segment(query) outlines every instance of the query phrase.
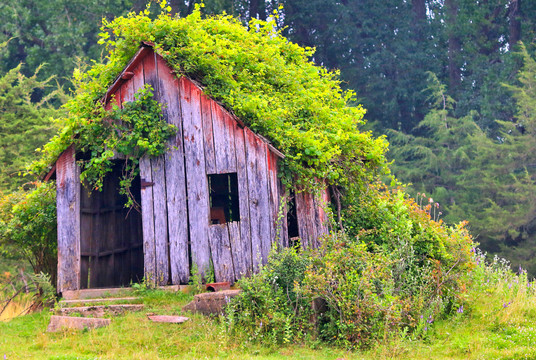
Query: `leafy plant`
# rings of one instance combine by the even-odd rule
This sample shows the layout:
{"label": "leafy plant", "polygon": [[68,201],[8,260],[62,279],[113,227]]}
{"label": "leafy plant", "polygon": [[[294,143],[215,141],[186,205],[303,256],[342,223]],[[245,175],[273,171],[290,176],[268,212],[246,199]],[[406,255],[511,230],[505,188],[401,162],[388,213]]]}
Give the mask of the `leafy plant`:
{"label": "leafy plant", "polygon": [[35,274],[45,273],[50,275],[52,282],[56,282],[57,260],[56,204],[56,194],[54,182],[45,183],[35,182],[28,190],[22,189],[0,198],[0,248],[8,246],[13,251],[19,252],[31,265]]}
{"label": "leafy plant", "polygon": [[[66,105],[69,112],[62,132],[45,147],[42,160],[34,164],[34,172],[42,172],[88,127],[101,126],[96,133],[108,134],[98,120],[105,117],[98,100],[138,48],[140,41],[154,42],[156,51],[180,74],[185,74],[201,82],[206,93],[221,101],[254,130],[269,138],[286,156],[284,163],[284,179],[289,185],[296,174],[302,184],[313,186],[321,179],[351,186],[360,184],[383,168],[386,143],[383,138],[375,139],[367,132],[361,132],[356,128],[363,123],[364,110],[359,106],[346,106],[355,100],[354,92],[341,90],[337,72],[329,72],[309,61],[314,51],[291,43],[276,31],[274,22],[253,21],[249,30],[233,17],[224,15],[202,18],[199,6],[192,14],[184,18],[172,17],[165,11],[151,21],[149,10],[110,21],[104,20],[100,42],[106,45],[109,52],[107,63],[97,63],[85,73],[75,72],[77,96]],[[110,151],[103,151],[96,159],[105,164],[111,155]],[[81,139],[89,147],[94,139]]]}
{"label": "leafy plant", "polygon": [[90,154],[89,160],[83,157],[78,161],[82,170],[80,176],[81,180],[87,182],[91,189],[101,190],[105,175],[112,170],[113,164],[112,160],[117,153],[125,156],[125,166],[120,184],[120,193],[128,197],[127,207],[135,204],[130,192],[130,187],[133,180],[139,173],[139,160],[143,155],[154,156],[162,155],[167,148],[166,143],[169,137],[175,134],[176,127],[165,122],[161,117],[161,106],[153,97],[152,88],[148,85],[136,91],[134,102],[125,102],[121,109],[115,104],[111,110],[99,110],[95,117],[79,128],[77,136],[73,141],[76,149],[82,153]]}
{"label": "leafy plant", "polygon": [[198,267],[196,263],[194,261],[192,264],[191,273],[189,281],[189,285],[192,287],[192,291],[194,294],[198,294],[202,292],[203,292],[204,288],[203,283],[203,279]]}
{"label": "leafy plant", "polygon": [[[57,102],[63,102],[67,99],[60,89],[49,91],[53,77],[40,81],[40,66],[32,76],[23,76],[23,68],[21,63],[4,74],[0,73],[0,161],[2,165],[0,169],[0,191],[6,192],[14,191],[20,186],[29,181],[27,177],[19,176],[19,173],[23,172],[28,163],[34,161],[37,157],[35,149],[45,144],[48,140],[58,129],[58,125],[52,118],[61,115],[64,111],[55,109],[50,103]],[[48,90],[50,94],[36,101],[34,94]]]}
{"label": "leafy plant", "polygon": [[245,333],[250,340],[279,344],[287,343],[301,339],[311,330],[312,326],[309,320],[312,315],[311,299],[302,295],[295,286],[302,282],[310,259],[307,254],[300,254],[296,248],[286,248],[278,252],[272,251],[269,258],[267,265],[262,268],[259,273],[249,278],[244,278],[239,281],[239,285],[242,291],[227,308],[227,322],[233,333]]}

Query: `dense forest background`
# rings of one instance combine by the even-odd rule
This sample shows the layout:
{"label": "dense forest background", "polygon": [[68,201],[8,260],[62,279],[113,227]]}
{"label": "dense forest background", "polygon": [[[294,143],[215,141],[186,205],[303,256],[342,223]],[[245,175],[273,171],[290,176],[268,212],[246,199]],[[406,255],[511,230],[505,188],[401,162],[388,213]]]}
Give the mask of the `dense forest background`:
{"label": "dense forest background", "polygon": [[[206,15],[224,12],[238,16],[246,25],[251,18],[268,19],[278,10],[277,24],[291,41],[317,49],[313,61],[330,69],[338,69],[346,87],[355,90],[359,101],[367,110],[368,128],[378,135],[385,134],[389,138],[393,172],[401,182],[410,183],[410,192],[420,201],[432,201],[439,203],[441,218],[449,224],[468,219],[470,229],[484,250],[498,254],[536,275],[536,182],[536,64],[534,54],[536,47],[536,2],[525,0],[287,0],[277,1],[205,0],[203,11]],[[9,194],[32,179],[19,173],[37,156],[34,149],[39,148],[57,131],[62,111],[61,106],[70,95],[72,73],[107,55],[97,38],[102,20],[145,9],[146,1],[114,0],[4,0],[0,7],[0,194]],[[173,0],[168,2],[176,13],[184,17],[193,10],[196,0],[185,1]]]}

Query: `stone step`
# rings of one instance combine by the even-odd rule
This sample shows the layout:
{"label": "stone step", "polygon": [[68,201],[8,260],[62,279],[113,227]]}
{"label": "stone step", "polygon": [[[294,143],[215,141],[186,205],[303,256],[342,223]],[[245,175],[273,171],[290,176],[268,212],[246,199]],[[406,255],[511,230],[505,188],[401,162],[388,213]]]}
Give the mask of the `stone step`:
{"label": "stone step", "polygon": [[123,297],[132,295],[132,288],[101,288],[97,289],[70,290],[63,291],[62,294],[63,299],[68,300],[93,299],[91,298],[117,297]]}
{"label": "stone step", "polygon": [[59,300],[59,307],[65,308],[71,306],[82,306],[86,304],[113,303],[126,302],[141,301],[141,299],[137,297],[119,297],[117,298],[104,298],[86,299],[64,300]]}
{"label": "stone step", "polygon": [[147,315],[147,317],[150,321],[154,322],[165,323],[182,323],[189,320],[189,318],[181,316],[160,315]]}
{"label": "stone step", "polygon": [[218,315],[223,314],[223,311],[226,305],[230,302],[232,298],[239,294],[241,290],[223,290],[223,291],[204,293],[195,295],[193,301],[183,307],[182,311],[189,311],[195,313],[201,313],[205,315]]}
{"label": "stone step", "polygon": [[84,317],[102,317],[106,315],[116,316],[121,315],[127,312],[134,312],[143,310],[144,306],[143,304],[112,304],[108,305],[100,305],[77,307],[71,307],[61,308],[57,310],[58,315],[66,316],[76,314],[82,315]]}
{"label": "stone step", "polygon": [[73,317],[67,316],[52,315],[46,332],[57,332],[63,329],[77,329],[75,330],[91,329],[103,327],[110,325],[111,319],[95,318]]}
{"label": "stone step", "polygon": [[[132,294],[134,290],[130,287],[125,287],[121,288],[101,288],[93,289],[71,290],[66,290],[62,292],[63,299],[68,300],[78,300],[83,299],[102,298],[112,296],[117,297],[121,297],[128,296]],[[162,290],[168,291],[172,291],[176,292],[181,291],[188,292],[191,287],[190,285],[168,285],[166,286],[159,286],[158,288]]]}

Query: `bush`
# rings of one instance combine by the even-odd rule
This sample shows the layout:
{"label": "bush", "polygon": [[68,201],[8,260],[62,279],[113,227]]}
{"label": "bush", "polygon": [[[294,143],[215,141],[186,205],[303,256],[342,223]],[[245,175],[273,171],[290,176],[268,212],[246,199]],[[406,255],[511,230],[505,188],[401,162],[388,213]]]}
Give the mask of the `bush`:
{"label": "bush", "polygon": [[227,321],[233,334],[242,331],[248,335],[250,340],[257,340],[275,344],[288,343],[299,339],[303,339],[304,335],[310,331],[312,326],[309,321],[312,314],[311,303],[311,298],[305,297],[298,291],[296,285],[302,282],[311,257],[306,253],[299,253],[296,248],[286,248],[278,252],[272,251],[267,265],[262,268],[259,273],[249,278],[244,278],[238,282],[242,292],[233,301],[227,309]]}
{"label": "bush", "polygon": [[470,278],[469,273],[475,265],[471,255],[473,243],[463,223],[453,228],[431,219],[432,204],[422,208],[399,189],[390,191],[384,187],[373,185],[355,201],[355,207],[347,206],[346,223],[352,226],[348,232],[334,232],[323,238],[318,249],[301,253],[293,249],[271,254],[267,265],[256,275],[240,282],[244,292],[237,297],[228,318],[234,329],[244,329],[254,339],[264,341],[267,336],[272,343],[284,343],[290,338],[310,338],[348,348],[365,348],[402,332],[416,337],[421,336],[436,319],[455,313],[463,303],[466,286]]}
{"label": "bush", "polygon": [[56,283],[57,263],[56,189],[54,182],[43,183],[35,182],[29,190],[22,189],[0,198],[0,250],[8,248],[18,253],[29,261],[35,274],[45,273],[50,275],[52,283]]}

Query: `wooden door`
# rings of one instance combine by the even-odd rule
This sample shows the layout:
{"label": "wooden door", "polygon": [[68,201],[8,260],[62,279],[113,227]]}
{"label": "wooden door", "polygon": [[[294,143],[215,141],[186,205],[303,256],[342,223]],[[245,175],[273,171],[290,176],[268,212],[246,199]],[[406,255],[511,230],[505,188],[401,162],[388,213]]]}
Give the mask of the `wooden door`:
{"label": "wooden door", "polygon": [[[81,199],[80,218],[81,232],[80,236],[81,254],[81,288],[94,288],[128,286],[132,282],[140,282],[143,277],[143,248],[141,215],[138,210],[125,208],[126,196],[119,194],[119,182],[124,162],[118,161],[111,172],[105,178],[102,191],[94,191],[90,194],[85,186],[81,186]],[[140,203],[140,182],[139,177],[133,183],[131,190],[138,203]]]}

